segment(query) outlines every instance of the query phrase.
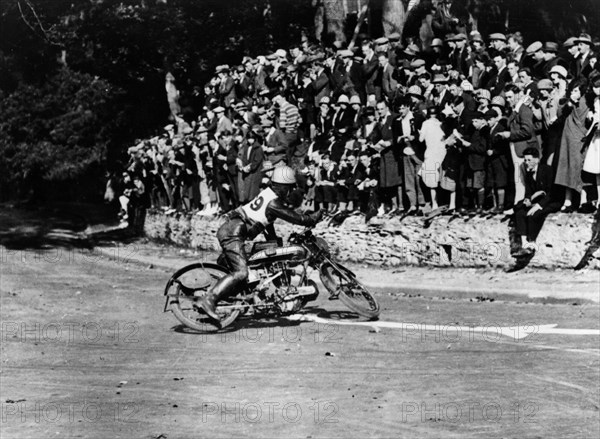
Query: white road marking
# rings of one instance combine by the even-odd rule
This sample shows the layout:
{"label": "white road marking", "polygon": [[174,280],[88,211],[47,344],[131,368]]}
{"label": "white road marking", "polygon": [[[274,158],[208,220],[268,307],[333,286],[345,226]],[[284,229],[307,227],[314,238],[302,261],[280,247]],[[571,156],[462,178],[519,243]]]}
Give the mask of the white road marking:
{"label": "white road marking", "polygon": [[567,335],[575,335],[579,336],[590,335],[600,336],[600,329],[580,329],[556,328],[557,324],[538,325],[533,323],[526,325],[519,325],[506,327],[502,327],[491,324],[487,326],[462,326],[451,324],[434,324],[391,322],[381,321],[363,322],[345,321],[325,319],[313,314],[294,314],[286,318],[293,321],[307,321],[324,324],[335,325],[360,326],[370,327],[374,329],[381,328],[399,329],[408,335],[413,334],[418,334],[424,331],[430,331],[443,332],[448,338],[452,338],[452,333],[459,333],[466,332],[469,334],[482,334],[483,338],[491,341],[495,335],[500,335],[518,340],[523,339],[531,335],[542,334]]}

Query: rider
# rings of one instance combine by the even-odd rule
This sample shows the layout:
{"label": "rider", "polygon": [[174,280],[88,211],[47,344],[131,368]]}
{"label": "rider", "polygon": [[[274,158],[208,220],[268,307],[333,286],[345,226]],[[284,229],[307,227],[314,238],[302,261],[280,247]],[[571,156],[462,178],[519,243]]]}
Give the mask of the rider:
{"label": "rider", "polygon": [[296,184],[296,178],[294,170],[286,165],[274,168],[271,180],[271,186],[263,190],[250,202],[236,209],[228,215],[228,220],[217,230],[217,238],[223,250],[223,254],[229,263],[231,272],[223,277],[204,295],[195,299],[195,305],[203,310],[207,315],[216,320],[220,320],[216,312],[216,305],[218,301],[235,292],[236,288],[246,282],[248,275],[247,258],[244,245],[246,240],[255,238],[262,230],[268,240],[277,238],[273,225],[275,219],[280,218],[294,224],[309,226],[314,226],[322,217],[321,210],[310,215],[298,213],[284,205]]}

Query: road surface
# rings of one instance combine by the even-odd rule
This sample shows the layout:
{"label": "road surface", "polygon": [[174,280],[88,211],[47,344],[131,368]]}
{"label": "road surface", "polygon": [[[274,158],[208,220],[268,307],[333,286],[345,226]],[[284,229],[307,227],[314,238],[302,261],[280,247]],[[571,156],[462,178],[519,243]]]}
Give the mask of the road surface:
{"label": "road surface", "polygon": [[[583,302],[550,304],[428,297],[407,297],[388,288],[377,295],[382,307],[381,322],[404,322],[396,327],[339,324],[356,322],[339,301],[328,301],[324,294],[305,311],[326,320],[301,322],[288,319],[258,322],[243,321],[223,334],[196,334],[184,332],[172,314],[163,312],[162,289],[171,273],[160,268],[130,263],[120,254],[110,258],[88,250],[53,248],[42,250],[11,250],[1,247],[1,359],[0,386],[2,417],[0,427],[3,438],[139,438],[239,437],[342,438],[389,437],[425,438],[480,437],[599,438],[600,432],[600,336],[543,332],[544,328],[600,330],[599,303]],[[513,328],[514,335],[498,328]]]}

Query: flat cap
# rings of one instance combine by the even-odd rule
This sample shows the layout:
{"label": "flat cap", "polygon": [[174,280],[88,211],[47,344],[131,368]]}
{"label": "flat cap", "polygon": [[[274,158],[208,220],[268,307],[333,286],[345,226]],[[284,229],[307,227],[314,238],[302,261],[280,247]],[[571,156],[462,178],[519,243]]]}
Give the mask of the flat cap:
{"label": "flat cap", "polygon": [[496,40],[503,41],[507,42],[507,39],[505,35],[501,33],[492,33],[491,35],[490,33],[489,40],[492,41]]}
{"label": "flat cap", "polygon": [[456,41],[467,40],[467,38],[465,34],[464,33],[460,33],[456,35],[450,40],[452,41]]}
{"label": "flat cap", "polygon": [[484,42],[482,37],[480,33],[476,32],[477,33],[473,33],[470,37],[471,42],[479,42],[483,43]]}
{"label": "flat cap", "polygon": [[527,54],[533,54],[543,49],[543,45],[540,41],[536,41],[528,46],[525,51],[526,51]]}
{"label": "flat cap", "polygon": [[426,62],[422,59],[415,59],[410,63],[411,68],[417,68],[425,66]]}
{"label": "flat cap", "polygon": [[219,106],[213,109],[214,114],[215,113],[221,113],[225,111],[225,108],[221,106]]}
{"label": "flat cap", "polygon": [[388,38],[382,37],[375,39],[374,42],[377,45],[383,45],[388,43],[389,42]]}
{"label": "flat cap", "polygon": [[577,43],[577,38],[575,37],[570,37],[563,43],[563,47],[568,48],[575,46]]}
{"label": "flat cap", "polygon": [[555,42],[545,42],[544,45],[543,50],[546,52],[554,52],[554,53],[558,52],[558,44]]}
{"label": "flat cap", "polygon": [[397,32],[393,32],[388,36],[388,40],[391,41],[398,41],[401,39],[401,35]]}

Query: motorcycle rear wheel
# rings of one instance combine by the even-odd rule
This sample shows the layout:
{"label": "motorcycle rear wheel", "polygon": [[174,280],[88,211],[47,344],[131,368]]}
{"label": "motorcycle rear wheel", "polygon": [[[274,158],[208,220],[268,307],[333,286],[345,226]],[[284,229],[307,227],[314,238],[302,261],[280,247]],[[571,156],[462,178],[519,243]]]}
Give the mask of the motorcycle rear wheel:
{"label": "motorcycle rear wheel", "polygon": [[362,316],[371,320],[376,319],[380,313],[380,308],[378,303],[370,291],[355,278],[354,274],[343,266],[335,267],[332,264],[326,263],[321,266],[320,273],[321,281],[331,294],[337,294],[341,302],[351,310]]}
{"label": "motorcycle rear wheel", "polygon": [[215,263],[194,263],[182,268],[172,275],[165,288],[165,294],[169,296],[169,306],[176,318],[185,326],[196,331],[207,332],[213,332],[231,325],[240,315],[242,310],[227,308],[236,304],[234,299],[229,300],[225,299],[217,304],[216,311],[220,318],[220,325],[194,306],[195,292],[207,293],[214,284],[230,271]]}

